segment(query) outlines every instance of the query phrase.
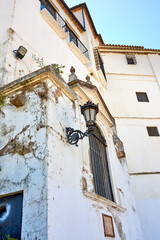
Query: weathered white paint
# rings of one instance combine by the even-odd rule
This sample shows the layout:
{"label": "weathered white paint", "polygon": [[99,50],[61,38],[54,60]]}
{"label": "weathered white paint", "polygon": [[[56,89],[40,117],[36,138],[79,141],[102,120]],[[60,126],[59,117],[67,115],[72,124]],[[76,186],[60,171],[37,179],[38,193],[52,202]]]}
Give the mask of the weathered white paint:
{"label": "weathered white paint", "polygon": [[[48,81],[47,86],[48,91],[47,96],[44,95],[46,87],[44,85],[28,86],[25,91],[25,105],[19,108],[11,105],[7,105],[2,108],[4,115],[1,124],[1,131],[3,136],[1,144],[1,167],[2,169],[0,177],[2,182],[1,191],[2,194],[23,190],[24,194],[24,201],[22,227],[22,239],[34,239],[37,237],[40,239],[87,239],[91,237],[94,239],[105,239],[103,231],[102,218],[102,213],[108,214],[113,217],[116,239],[142,239],[137,216],[135,210],[134,198],[131,192],[129,176],[124,158],[120,164],[116,154],[112,138],[112,132],[108,125],[108,120],[98,120],[98,124],[106,139],[108,147],[107,152],[116,204],[115,204],[95,195],[94,199],[88,195],[83,194],[83,179],[86,178],[87,186],[86,193],[94,195],[93,177],[91,172],[89,156],[89,144],[87,138],[79,142],[79,148],[69,145],[66,141],[65,127],[72,127],[85,131],[86,127],[83,117],[80,113],[79,105],[77,101],[75,103],[68,99],[64,92],[55,86],[52,82]],[[13,152],[13,145],[7,143],[17,135],[16,141],[19,145]],[[27,130],[22,132],[22,129],[28,124]],[[30,153],[25,152],[29,148]],[[19,120],[21,124],[16,124]],[[6,171],[11,168],[12,164],[12,170]],[[36,105],[36,111],[33,110]],[[19,93],[24,92],[19,90]],[[27,84],[23,86],[27,87]]]}
{"label": "weathered white paint", "polygon": [[[71,127],[85,131],[86,127],[79,105],[84,101],[84,96],[81,92],[77,97],[62,80],[56,76],[50,76],[50,80],[46,80],[47,94],[44,85],[38,85],[38,81],[48,78],[48,71],[45,76],[39,72],[34,77],[38,79],[34,88],[28,89],[28,84],[23,77],[39,68],[37,61],[38,57],[44,65],[55,63],[66,65],[63,76],[65,82],[68,82],[69,68],[75,66],[77,77],[84,81],[86,76],[91,72],[95,73],[91,78],[92,83],[96,85],[108,106],[112,107],[112,97],[108,98],[109,85],[102,86],[97,73],[93,53],[93,48],[98,46],[98,41],[94,37],[86,18],[86,32],[81,33],[57,1],[53,1],[62,17],[66,19],[85,45],[89,49],[90,63],[86,65],[71,51],[68,45],[68,39],[64,40],[50,26],[40,14],[40,1],[15,0],[15,9],[11,8],[13,19],[6,27],[10,33],[9,44],[4,55],[6,59],[3,74],[1,85],[10,83],[17,79],[22,77],[19,81],[25,85],[25,105],[19,108],[9,104],[2,107],[3,115],[0,111],[2,119],[0,123],[2,135],[1,150],[17,135],[20,146],[13,151],[13,146],[9,145],[12,151],[2,152],[0,164],[2,168],[0,176],[1,184],[1,194],[20,191],[24,191],[24,199],[22,227],[22,240],[37,239],[65,239],[94,239],[105,239],[103,229],[102,212],[113,217],[116,239],[141,240],[142,236],[133,196],[130,184],[130,180],[125,158],[118,160],[112,137],[111,124],[103,113],[97,119],[98,124],[107,142],[107,154],[116,204],[97,196],[94,192],[93,177],[90,165],[89,143],[87,138],[79,142],[79,148],[69,145],[66,141],[65,127]],[[13,53],[21,44],[28,49],[25,57],[21,60],[16,59]],[[12,94],[10,84],[9,88],[8,102],[12,95],[16,95],[16,84]],[[21,146],[26,146],[26,150],[31,151],[22,154]],[[26,125],[30,125],[23,133],[22,130]],[[84,178],[88,186],[84,190]],[[149,68],[150,78],[154,73]],[[97,100],[94,94],[90,99]],[[32,77],[27,77],[29,83]],[[23,89],[18,91],[23,94]],[[85,98],[89,99],[86,93]]]}
{"label": "weathered white paint", "polygon": [[[158,240],[160,233],[158,223],[158,212],[160,201],[160,197],[158,189],[160,162],[159,164],[160,153],[159,149],[160,143],[160,137],[149,137],[146,127],[149,126],[157,126],[160,133],[160,110],[159,106],[160,98],[159,80],[160,76],[159,67],[160,56],[157,54],[135,54],[137,62],[137,65],[128,65],[124,53],[106,53],[102,53],[108,80],[107,91],[104,91],[106,101],[109,108],[116,120],[116,123],[118,135],[123,142],[126,154],[129,171],[131,174],[131,180],[136,200],[137,208],[140,218],[144,239],[148,240],[153,239]],[[138,102],[136,95],[136,92],[146,92],[149,100],[149,102]],[[146,175],[145,173],[151,173]]]}
{"label": "weathered white paint", "polygon": [[0,164],[1,168],[0,177],[1,181],[0,188],[0,194],[3,195],[13,193],[19,191],[23,191],[23,206],[22,229],[22,239],[43,239],[47,239],[47,187],[46,189],[47,180],[46,141],[46,128],[39,126],[46,124],[45,104],[42,104],[42,100],[33,92],[26,92],[25,99],[26,97],[26,105],[18,109],[14,106],[3,107],[3,118],[1,112],[1,125],[0,132],[1,138],[0,142],[1,156]]}

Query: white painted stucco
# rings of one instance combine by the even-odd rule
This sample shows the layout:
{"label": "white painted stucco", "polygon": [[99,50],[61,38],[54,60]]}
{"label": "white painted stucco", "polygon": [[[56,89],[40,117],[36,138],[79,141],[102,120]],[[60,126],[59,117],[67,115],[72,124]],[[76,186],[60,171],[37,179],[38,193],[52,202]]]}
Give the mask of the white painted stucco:
{"label": "white painted stucco", "polygon": [[[27,0],[16,0],[9,8],[6,14],[10,16],[6,23],[4,18],[0,17],[1,22],[4,23],[3,39],[8,34],[8,41],[4,52],[0,57],[0,63],[3,69],[0,66],[1,86],[1,94],[7,96],[8,105],[2,106],[0,114],[1,119],[0,123],[2,136],[0,149],[1,153],[0,162],[1,170],[0,174],[1,186],[0,195],[5,195],[23,190],[22,240],[37,239],[59,240],[86,239],[100,240],[105,239],[102,218],[102,213],[112,216],[116,240],[139,240],[143,239],[138,217],[129,174],[125,158],[118,159],[113,140],[112,122],[108,113],[100,112],[97,118],[97,123],[107,143],[107,154],[115,203],[96,195],[94,191],[93,176],[90,164],[89,144],[88,137],[79,142],[79,147],[69,145],[66,141],[66,127],[72,127],[84,132],[86,128],[84,119],[80,112],[80,104],[92,99],[96,104],[98,98],[100,108],[104,103],[93,93],[91,89],[87,92],[73,90],[67,84],[71,66],[75,68],[78,79],[86,82],[86,76],[90,74],[90,80],[97,88],[107,106],[116,120],[118,136],[124,143],[129,168],[137,172],[138,159],[143,156],[142,169],[145,164],[144,152],[145,143],[137,154],[137,160],[131,165],[130,161],[135,153],[128,143],[128,136],[132,142],[132,137],[133,132],[140,132],[138,126],[142,124],[139,120],[132,120],[133,129],[129,117],[138,117],[149,118],[158,116],[160,110],[150,101],[146,106],[141,117],[142,110],[136,101],[135,91],[145,91],[149,88],[148,95],[149,99],[155,98],[159,101],[159,92],[154,72],[158,73],[156,62],[153,70],[146,55],[136,55],[138,64],[131,69],[126,63],[125,54],[102,54],[105,66],[108,81],[103,84],[96,70],[93,48],[98,47],[99,43],[92,31],[85,12],[86,31],[81,31],[62,6],[59,0],[53,1],[61,16],[66,20],[89,51],[90,64],[83,64],[80,55],[76,55],[68,45],[69,39],[62,39],[56,31],[49,25],[40,12],[40,1]],[[33,74],[34,71],[52,63],[65,65],[63,76],[64,81],[49,69],[43,76],[40,70]],[[18,94],[25,95],[25,102],[23,106],[17,107],[10,103],[11,97]],[[27,54],[22,60],[18,60],[13,53],[21,44],[27,48]],[[136,145],[136,148],[145,136],[149,149],[151,143],[145,131],[145,119],[144,128]],[[155,153],[153,169],[158,165],[158,153]],[[15,149],[11,143],[16,140],[19,144]],[[4,13],[6,8],[2,7],[0,11],[0,16]],[[150,154],[148,150],[147,159],[149,168]],[[155,148],[158,152],[158,143],[155,139]],[[83,15],[79,11],[78,18]],[[39,84],[42,80],[46,85]],[[20,86],[25,88],[17,90]],[[154,124],[158,124],[156,118]],[[148,116],[148,109],[151,111]],[[17,82],[12,82],[18,78]],[[26,125],[26,130],[22,131]],[[151,56],[150,60],[154,61]],[[131,107],[128,102],[132,103]]]}
{"label": "white painted stucco", "polygon": [[[160,95],[159,80],[160,74],[159,70],[160,56],[157,54],[145,54],[143,53],[135,54],[137,64],[133,65],[128,65],[126,59],[126,53],[110,53],[103,51],[102,54],[108,81],[105,97],[107,104],[116,121],[118,135],[123,142],[126,154],[128,166],[137,207],[140,219],[144,239],[149,240],[151,239],[158,240],[160,235],[158,223],[158,216],[160,200],[159,192],[157,187],[159,180],[159,172],[160,166],[159,162],[160,156],[160,137],[149,137],[146,127],[153,126],[157,127],[160,133],[160,107],[159,109]],[[138,102],[136,92],[146,92],[149,100],[149,102]]]}

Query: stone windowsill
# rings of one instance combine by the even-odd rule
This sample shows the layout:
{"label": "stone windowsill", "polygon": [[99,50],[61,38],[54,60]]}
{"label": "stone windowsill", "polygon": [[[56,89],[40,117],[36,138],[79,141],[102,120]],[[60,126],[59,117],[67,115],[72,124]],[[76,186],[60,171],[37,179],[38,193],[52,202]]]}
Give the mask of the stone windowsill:
{"label": "stone windowsill", "polygon": [[45,20],[51,27],[62,39],[66,39],[67,37],[67,35],[64,31],[58,24],[56,21],[51,15],[48,11],[48,10],[44,8],[44,9],[40,11],[40,12],[42,16]]}
{"label": "stone windowsill", "polygon": [[107,199],[102,197],[95,193],[86,191],[83,191],[83,193],[86,197],[102,204],[108,207],[112,207],[111,208],[123,213],[126,211],[126,208],[124,208],[117,204]]}

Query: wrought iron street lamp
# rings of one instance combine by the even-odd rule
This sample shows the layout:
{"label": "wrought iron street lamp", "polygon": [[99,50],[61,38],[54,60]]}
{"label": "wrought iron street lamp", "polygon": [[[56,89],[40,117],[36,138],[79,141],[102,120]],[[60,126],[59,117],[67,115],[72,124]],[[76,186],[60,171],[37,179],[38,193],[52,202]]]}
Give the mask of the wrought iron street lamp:
{"label": "wrought iron street lamp", "polygon": [[96,115],[98,112],[98,104],[96,105],[89,101],[87,103],[82,106],[81,107],[81,114],[84,115],[85,121],[86,121],[86,125],[88,128],[84,133],[79,130],[73,130],[75,129],[68,127],[67,129],[66,127],[67,142],[71,144],[71,145],[75,145],[78,146],[78,144],[77,144],[80,139],[82,140],[85,136],[89,137],[90,136],[93,134],[94,126],[96,119]]}
{"label": "wrought iron street lamp", "polygon": [[21,46],[19,46],[18,50],[13,50],[13,52],[14,52],[16,57],[20,59],[22,59],[26,54],[27,53],[27,49],[25,47]]}

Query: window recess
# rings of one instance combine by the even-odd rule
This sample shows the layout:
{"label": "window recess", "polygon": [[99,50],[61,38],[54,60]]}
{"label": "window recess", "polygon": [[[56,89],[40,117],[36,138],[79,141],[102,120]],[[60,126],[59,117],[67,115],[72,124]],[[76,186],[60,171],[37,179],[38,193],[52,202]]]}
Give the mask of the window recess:
{"label": "window recess", "polygon": [[136,92],[136,94],[138,102],[149,102],[148,95],[147,97],[147,93],[143,92]]}
{"label": "window recess", "polygon": [[147,129],[148,135],[153,137],[154,136],[159,136],[159,132],[157,127],[147,127]]}
{"label": "window recess", "polygon": [[128,64],[130,65],[134,65],[137,64],[136,58],[135,55],[126,55],[126,59]]}

